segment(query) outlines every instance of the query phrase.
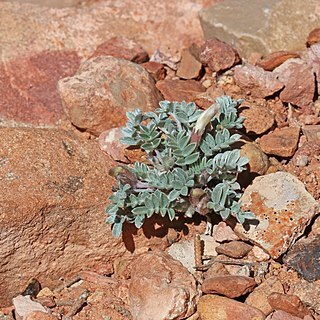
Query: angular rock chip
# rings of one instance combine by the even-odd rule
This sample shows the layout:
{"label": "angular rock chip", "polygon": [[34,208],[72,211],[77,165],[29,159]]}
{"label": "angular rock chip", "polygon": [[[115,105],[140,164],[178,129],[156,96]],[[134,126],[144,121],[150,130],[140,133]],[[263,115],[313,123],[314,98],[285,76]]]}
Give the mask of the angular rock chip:
{"label": "angular rock chip", "polygon": [[228,298],[209,294],[201,297],[199,301],[197,306],[197,310],[200,316],[201,320],[259,320],[265,320],[265,315],[261,311],[244,303],[239,302]]}
{"label": "angular rock chip", "polygon": [[278,51],[273,53],[272,53],[257,62],[257,65],[267,71],[272,71],[277,67],[279,66],[287,60],[291,58],[298,58],[301,56],[298,54],[293,52],[283,51]]}
{"label": "angular rock chip", "polygon": [[189,273],[187,269],[169,255],[162,252],[153,252],[140,255],[130,264],[131,273],[131,277],[129,285],[129,301],[130,311],[134,319],[139,319],[144,320],[151,319],[155,320],[184,319],[193,314],[196,306],[196,301],[199,295],[194,277]]}
{"label": "angular rock chip", "polygon": [[165,77],[166,72],[163,64],[157,62],[151,61],[149,61],[144,63],[140,66],[143,66],[153,78],[156,81],[163,80]]}
{"label": "angular rock chip", "polygon": [[253,246],[248,244],[241,241],[233,241],[225,243],[219,245],[216,249],[217,254],[221,254],[234,258],[239,259],[245,256],[250,252],[253,247]]}
{"label": "angular rock chip", "polygon": [[160,91],[166,100],[172,101],[176,101],[181,102],[181,101],[192,102],[199,93],[207,91],[198,81],[192,80],[161,80],[156,83],[156,86]]}
{"label": "angular rock chip", "polygon": [[199,59],[204,65],[208,66],[211,71],[215,72],[219,72],[230,68],[241,61],[238,52],[232,47],[228,44],[216,38],[207,39],[200,49]]}
{"label": "angular rock chip", "polygon": [[260,142],[260,146],[263,151],[267,154],[275,155],[283,157],[289,157],[293,156],[297,148],[299,137],[300,129],[297,127],[286,127],[284,128],[276,129],[276,130],[268,134],[261,137]]}
{"label": "angular rock chip", "polygon": [[208,294],[208,293],[217,294],[223,295],[229,298],[236,298],[246,294],[252,291],[257,284],[253,278],[248,277],[244,276],[230,275],[219,275],[212,277],[206,277],[201,286],[202,292]]}
{"label": "angular rock chip", "polygon": [[276,92],[282,89],[284,85],[278,80],[277,81],[276,75],[259,67],[250,65],[246,65],[244,66],[236,66],[234,69],[234,77],[237,85],[243,90],[247,92],[250,92],[253,97],[262,98],[272,95]]}
{"label": "angular rock chip", "polygon": [[256,220],[251,220],[243,225],[237,224],[234,230],[239,236],[247,239],[263,248],[272,258],[276,259],[288,250],[292,245],[303,233],[306,227],[310,224],[311,220],[318,212],[319,206],[315,200],[305,189],[304,184],[294,176],[289,173],[283,172],[278,172],[255,178],[252,184],[245,191],[241,199],[245,209],[251,211],[255,214]]}
{"label": "angular rock chip", "polygon": [[202,68],[202,64],[192,55],[189,49],[187,49],[183,51],[181,58],[181,62],[176,74],[179,77],[183,79],[193,79],[199,77]]}
{"label": "angular rock chip", "polygon": [[73,77],[65,78],[59,81],[58,85],[58,89],[63,102],[66,115],[73,125],[92,134],[97,135],[106,130],[111,128],[120,126],[126,124],[126,111],[139,108],[143,111],[150,111],[157,107],[161,96],[157,89],[155,88],[154,81],[145,69],[139,65],[126,60],[116,58],[109,56],[100,56],[86,61],[81,65],[79,70]]}
{"label": "angular rock chip", "polygon": [[298,272],[302,277],[308,281],[315,281],[320,279],[320,236],[315,236],[314,238],[310,238],[302,239],[295,243],[291,249],[289,250],[284,259],[285,264],[286,264]]}
{"label": "angular rock chip", "polygon": [[35,311],[40,311],[46,313],[47,313],[46,309],[38,302],[31,300],[30,296],[24,296],[20,295],[12,299],[13,304],[15,309],[15,313],[22,318],[24,318],[28,316]]}
{"label": "angular rock chip", "polygon": [[320,28],[317,28],[313,30],[309,33],[306,44],[309,46],[311,46],[312,45],[320,42]]}

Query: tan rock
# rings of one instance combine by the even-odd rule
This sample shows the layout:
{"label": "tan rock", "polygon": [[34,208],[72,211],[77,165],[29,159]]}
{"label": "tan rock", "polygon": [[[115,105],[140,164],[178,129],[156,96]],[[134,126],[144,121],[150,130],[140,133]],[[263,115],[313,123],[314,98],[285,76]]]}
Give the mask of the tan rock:
{"label": "tan rock", "polygon": [[298,54],[293,52],[283,51],[278,51],[270,54],[259,61],[257,62],[257,66],[261,67],[265,70],[267,71],[271,71],[275,69],[275,68],[279,66],[287,60],[291,58],[298,58],[301,56]]}
{"label": "tan rock", "polygon": [[300,128],[296,127],[287,127],[285,128],[277,129],[269,134],[262,136],[259,143],[262,151],[266,153],[283,157],[292,157],[297,148],[298,143],[299,139]]}
{"label": "tan rock", "polygon": [[58,84],[58,89],[63,102],[66,115],[73,125],[81,129],[97,135],[106,130],[111,128],[120,126],[126,124],[126,111],[133,110],[138,107],[143,111],[148,111],[153,110],[161,99],[161,96],[155,87],[154,81],[144,68],[132,62],[108,56],[102,56],[90,59],[83,63],[75,76],[60,80]]}
{"label": "tan rock", "polygon": [[202,64],[192,55],[189,49],[187,49],[183,51],[181,58],[181,62],[176,74],[179,77],[183,79],[194,79],[199,77],[202,68]]}
{"label": "tan rock", "polygon": [[220,242],[231,241],[236,240],[240,240],[240,239],[235,233],[230,226],[229,226],[224,222],[219,222],[218,224],[213,226],[213,228],[212,237],[213,237],[215,241]]}
{"label": "tan rock", "polygon": [[161,80],[156,83],[156,86],[160,91],[166,100],[173,101],[177,101],[179,102],[184,101],[189,102],[193,102],[196,96],[201,92],[205,92],[205,88],[198,82],[194,80]]}
{"label": "tan rock", "polygon": [[147,320],[151,319],[155,320],[184,319],[194,313],[197,299],[198,299],[198,293],[195,280],[191,274],[180,263],[173,259],[168,254],[161,252],[150,252],[141,255],[134,260],[130,266],[131,270],[131,277],[129,287],[129,304],[131,313],[134,319]]}
{"label": "tan rock", "polygon": [[99,45],[92,55],[91,57],[106,56],[111,56],[128,60],[137,63],[142,63],[147,61],[149,57],[147,52],[138,44],[132,40],[124,37],[114,37]]}
{"label": "tan rock", "polygon": [[15,309],[15,312],[17,316],[24,319],[26,318],[35,311],[39,311],[45,313],[47,313],[46,309],[38,302],[34,301],[31,300],[30,296],[24,296],[20,295],[12,299],[13,304]]}
{"label": "tan rock", "polygon": [[201,320],[258,320],[265,320],[265,315],[261,311],[248,305],[228,298],[210,294],[202,296],[199,301],[197,307],[198,312],[200,316]]}
{"label": "tan rock", "polygon": [[230,257],[239,259],[242,258],[248,254],[251,250],[253,246],[248,244],[241,241],[230,241],[232,242],[223,243],[219,245],[216,249],[217,254],[223,254]]}
{"label": "tan rock", "polygon": [[211,38],[206,41],[200,49],[199,59],[204,65],[208,66],[211,71],[215,72],[219,72],[230,68],[241,61],[238,52],[234,49],[228,44],[216,38]]}
{"label": "tan rock", "polygon": [[202,284],[201,288],[203,293],[208,294],[208,293],[217,294],[223,295],[229,298],[236,298],[246,294],[252,291],[257,284],[256,283],[253,278],[243,276],[229,275],[220,275],[212,277],[206,277]]}
{"label": "tan rock", "polygon": [[260,310],[266,315],[270,314],[274,309],[273,308],[268,302],[268,298],[271,294],[275,292],[280,293],[284,293],[283,287],[281,282],[274,276],[269,278],[261,284],[256,288],[255,288],[253,292],[249,294],[250,295],[246,298],[245,303]]}
{"label": "tan rock", "polygon": [[275,292],[268,296],[268,302],[273,309],[276,310],[281,310],[286,312],[292,315],[297,317],[302,318],[305,316],[310,314],[309,310],[308,309],[302,302],[298,296],[294,295],[288,295],[281,293],[277,293]]}
{"label": "tan rock", "polygon": [[253,97],[262,98],[272,95],[276,92],[282,89],[284,85],[276,78],[276,75],[259,67],[250,65],[246,65],[244,66],[236,66],[234,69],[234,78],[238,86],[247,93],[250,93]]}
{"label": "tan rock", "polygon": [[255,215],[256,221],[243,225],[237,224],[234,230],[239,236],[247,239],[263,248],[272,258],[276,259],[290,248],[293,243],[302,235],[307,226],[318,211],[318,206],[317,202],[305,189],[303,183],[290,173],[284,172],[278,172],[255,178],[252,184],[245,191],[241,199],[244,209],[252,211]]}

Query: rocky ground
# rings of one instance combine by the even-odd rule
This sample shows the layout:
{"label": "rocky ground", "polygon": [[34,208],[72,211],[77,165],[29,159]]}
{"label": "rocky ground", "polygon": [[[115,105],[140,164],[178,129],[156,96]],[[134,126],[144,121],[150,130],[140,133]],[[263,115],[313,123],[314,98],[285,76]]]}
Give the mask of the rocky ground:
{"label": "rocky ground", "polygon": [[[284,0],[270,1],[249,0],[250,5],[233,0],[218,1],[192,0],[150,2],[146,0],[88,1],[30,1],[32,3],[0,1],[0,196],[1,233],[0,238],[0,319],[96,319],[109,320],[132,319],[146,320],[179,319],[225,320],[234,319],[303,320],[320,319],[320,216],[320,102],[319,98],[320,52],[319,6],[316,1],[305,2]],[[212,237],[204,236],[205,222],[201,217],[170,222],[162,219],[150,219],[141,231],[126,225],[121,239],[114,239],[105,220],[104,209],[114,181],[107,172],[119,162],[127,163],[143,159],[143,154],[120,144],[120,127],[126,123],[125,112],[138,107],[144,111],[153,110],[161,100],[194,101],[199,108],[207,109],[219,95],[245,99],[238,112],[245,117],[240,146],[242,154],[250,159],[248,171],[238,177],[245,192],[241,201],[258,217],[259,225],[248,227],[216,219]]]}

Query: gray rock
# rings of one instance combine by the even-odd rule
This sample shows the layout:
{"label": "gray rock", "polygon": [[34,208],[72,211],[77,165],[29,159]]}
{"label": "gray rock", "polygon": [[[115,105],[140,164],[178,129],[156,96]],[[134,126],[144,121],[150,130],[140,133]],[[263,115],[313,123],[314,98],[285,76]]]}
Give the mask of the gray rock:
{"label": "gray rock", "polygon": [[243,225],[237,224],[234,231],[241,237],[245,237],[262,248],[275,259],[282,255],[303,233],[305,229],[319,209],[317,202],[305,189],[304,184],[294,176],[286,172],[277,172],[256,178],[251,185],[245,191],[241,199],[245,208],[250,210],[256,215],[256,220],[251,220],[246,224]]}
{"label": "gray rock", "polygon": [[285,50],[297,50],[303,48],[308,35],[311,30],[318,26],[319,16],[319,2],[316,0],[305,1],[295,0],[227,0],[200,11],[200,19],[205,38],[216,37],[232,45],[244,56],[248,56],[252,52],[258,52],[262,54],[268,54],[274,51]]}
{"label": "gray rock", "polygon": [[104,131],[114,127],[123,126],[126,122],[126,111],[139,108],[143,111],[150,111],[158,106],[158,103],[162,98],[155,86],[154,81],[146,70],[139,65],[126,60],[108,56],[102,56],[90,59],[83,63],[75,76],[62,79],[58,84],[58,89],[64,105],[65,112],[69,120],[77,127],[97,135]]}

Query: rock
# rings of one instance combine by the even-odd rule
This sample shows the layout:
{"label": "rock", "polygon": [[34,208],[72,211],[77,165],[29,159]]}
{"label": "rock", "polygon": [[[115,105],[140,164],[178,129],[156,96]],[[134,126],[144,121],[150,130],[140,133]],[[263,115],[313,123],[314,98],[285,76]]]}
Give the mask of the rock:
{"label": "rock", "polygon": [[273,309],[276,310],[281,310],[286,312],[292,315],[297,317],[302,318],[305,316],[310,314],[309,310],[307,308],[302,302],[298,296],[294,295],[288,295],[281,293],[277,293],[275,292],[268,296],[268,302]]}
{"label": "rock", "polygon": [[24,296],[20,295],[12,299],[13,304],[15,309],[15,313],[20,317],[24,319],[28,316],[35,311],[40,311],[44,313],[47,313],[46,309],[39,303],[31,300],[30,296]]}
{"label": "rock", "polygon": [[[180,262],[185,268],[187,268],[190,273],[194,273],[196,271],[194,267],[195,266],[194,249],[194,239],[185,240],[173,243],[168,250],[168,254],[176,260]],[[216,256],[217,254],[215,250],[219,243],[216,242],[213,237],[204,234],[200,236],[203,242],[204,250],[203,254],[206,255]]]}
{"label": "rock", "polygon": [[49,0],[17,0],[14,2],[27,3],[31,3],[39,6],[43,6],[51,8],[65,8],[69,7],[78,6],[84,1],[80,0],[57,0],[53,1]]}
{"label": "rock", "polygon": [[272,95],[283,88],[283,84],[278,80],[277,81],[276,75],[259,67],[250,65],[246,65],[242,66],[238,66],[234,68],[234,78],[238,86],[243,90],[250,93],[253,97],[264,98]]}
{"label": "rock", "polygon": [[[43,287],[55,288],[61,284],[60,278],[69,279],[82,270],[98,264],[102,261],[106,263],[111,262],[127,253],[135,251],[147,251],[150,246],[164,248],[167,244],[165,238],[151,236],[147,239],[141,229],[136,236],[136,230],[130,226],[125,226],[123,238],[117,240],[112,236],[110,226],[105,223],[105,208],[112,185],[116,182],[107,173],[108,169],[115,166],[115,162],[101,152],[96,141],[82,139],[73,133],[55,129],[27,128],[0,128],[0,192],[2,231],[0,235],[0,275],[0,289],[1,303],[7,305],[11,299],[25,289],[25,285],[31,277],[37,278]],[[144,231],[152,235],[153,224],[144,226]]]}
{"label": "rock", "polygon": [[272,258],[276,259],[284,253],[303,233],[306,227],[310,224],[311,220],[318,211],[318,204],[310,194],[305,189],[304,184],[294,176],[285,172],[278,172],[255,178],[252,184],[245,191],[241,199],[243,206],[246,210],[250,210],[255,214],[256,220],[252,220],[243,225],[237,224],[234,230],[240,237],[245,238],[263,248]]}
{"label": "rock", "polygon": [[320,92],[319,84],[320,80],[320,43],[317,43],[308,48],[307,54],[308,54],[306,59],[308,64],[312,67],[313,72],[316,78],[318,90],[318,95]]}
{"label": "rock", "polygon": [[127,60],[137,63],[141,63],[145,62],[149,59],[148,54],[141,46],[132,40],[124,37],[114,37],[110,39],[99,45],[92,55],[91,57],[106,56],[112,56],[117,58],[121,58]]}
{"label": "rock", "polygon": [[281,128],[287,126],[288,124],[287,119],[288,121],[288,110],[282,102],[277,96],[275,100],[269,100],[267,101],[268,105],[268,107],[273,113],[275,117],[275,121],[278,128]]}
{"label": "rock", "polygon": [[73,75],[77,70],[80,64],[80,59],[75,51],[64,51],[43,51],[27,56],[21,56],[11,60],[0,63],[0,96],[2,97],[0,103],[0,118],[39,125],[53,125],[63,117],[63,109],[57,88],[57,83],[59,79]]}
{"label": "rock", "polygon": [[187,49],[183,51],[181,58],[181,62],[176,74],[179,77],[183,79],[191,79],[198,78],[200,74],[202,68],[202,64],[191,54],[190,50]]}
{"label": "rock", "polygon": [[164,65],[160,63],[151,61],[149,61],[142,64],[142,65],[152,77],[155,81],[163,80],[165,77],[166,72],[165,71]]}
{"label": "rock", "polygon": [[120,140],[123,136],[121,132],[121,128],[113,128],[108,130],[101,133],[99,137],[99,143],[100,149],[110,155],[115,161],[119,161],[125,163],[129,163],[128,159],[125,155],[125,149],[129,146],[124,144],[123,145],[120,141]]}
{"label": "rock", "polygon": [[261,311],[257,309],[240,302],[224,297],[216,295],[205,295],[200,298],[197,307],[198,313],[200,316],[201,320],[235,320],[233,319],[242,320],[265,320],[265,315]]}
{"label": "rock", "polygon": [[283,287],[280,281],[274,276],[273,276],[264,281],[264,282],[254,289],[254,291],[246,298],[245,303],[260,310],[266,315],[270,314],[274,309],[273,308],[268,302],[268,298],[271,294],[275,292],[280,293],[284,293]]}
{"label": "rock", "polygon": [[207,39],[200,49],[199,59],[204,65],[208,66],[211,71],[216,72],[220,72],[224,70],[229,69],[240,62],[241,60],[236,50],[226,43],[216,38]]}
{"label": "rock", "polygon": [[198,94],[206,90],[200,83],[194,80],[161,80],[156,83],[156,86],[160,91],[166,100],[172,101],[176,101],[181,102],[181,101],[192,102]]}
{"label": "rock", "polygon": [[320,314],[320,302],[319,298],[320,294],[320,286],[319,282],[310,282],[303,280],[302,280],[290,287],[292,294],[293,294],[298,296],[305,305],[312,309],[318,314]]}
{"label": "rock", "polygon": [[292,157],[296,151],[299,139],[300,128],[296,127],[287,127],[283,128],[277,129],[276,130],[266,135],[262,136],[259,143],[262,150],[264,152],[267,154],[275,155],[283,157]]}
{"label": "rock", "polygon": [[44,287],[44,289],[43,287],[37,295],[37,298],[46,297],[50,297],[54,295],[54,294],[48,287]]}
{"label": "rock", "polygon": [[286,312],[279,310],[276,311],[268,316],[266,319],[267,320],[300,320],[303,318],[297,317],[296,317]]}
{"label": "rock", "polygon": [[303,133],[306,137],[308,142],[312,142],[317,144],[320,145],[320,125],[307,125],[302,127],[302,131]]}
{"label": "rock", "polygon": [[305,62],[301,59],[291,59],[293,58],[287,60],[282,64],[278,67],[274,69],[273,73],[276,74],[279,81],[283,83],[285,87],[280,94],[280,98],[283,102],[287,102],[302,108],[309,106],[312,102],[314,97],[315,91],[315,79],[313,73],[312,67]]}
{"label": "rock", "polygon": [[243,174],[247,175],[248,174],[257,174],[262,175],[266,173],[268,169],[269,165],[269,161],[267,156],[266,155],[256,143],[252,142],[245,142],[240,148],[240,152],[242,157],[247,157],[249,160],[249,165],[248,171],[244,172]]}
{"label": "rock", "polygon": [[259,247],[255,245],[254,245],[251,251],[250,251],[248,255],[250,256],[250,254],[254,257],[254,261],[261,262],[268,261],[270,258],[269,254],[268,254],[263,250]]}
{"label": "rock", "polygon": [[212,236],[214,240],[221,243],[227,241],[240,240],[240,239],[234,232],[231,227],[226,224],[226,223],[222,221],[217,224],[213,226]]}
{"label": "rock", "polygon": [[286,255],[284,260],[285,264],[289,266],[298,272],[305,280],[310,281],[320,280],[320,238],[316,236],[317,237],[311,238],[305,238],[301,239],[296,243],[291,248]]}
{"label": "rock", "polygon": [[223,254],[230,257],[238,259],[242,258],[248,254],[251,250],[253,246],[245,243],[241,241],[233,241],[221,244],[216,248],[216,252],[219,254]]}
{"label": "rock", "polygon": [[195,280],[183,266],[169,255],[162,252],[150,252],[141,255],[134,260],[131,265],[131,278],[129,286],[129,301],[130,311],[134,319],[144,320],[151,319],[157,320],[182,319],[186,318],[194,313],[199,293],[198,293]]}
{"label": "rock", "polygon": [[224,264],[217,262],[213,264],[209,267],[209,268],[204,274],[204,279],[211,278],[218,276],[229,275],[229,273],[227,269],[226,269]]}
{"label": "rock", "polygon": [[320,28],[315,28],[317,29],[312,30],[309,34],[307,38],[307,43],[306,41],[307,46],[311,46],[312,45],[320,42]]}
{"label": "rock", "polygon": [[133,110],[138,107],[143,111],[149,111],[156,108],[161,97],[154,85],[154,81],[144,68],[129,61],[108,56],[102,56],[90,59],[83,63],[75,76],[60,80],[58,84],[58,89],[63,102],[66,115],[73,125],[92,134],[98,135],[105,130],[121,125],[124,125],[126,121],[126,111]]}
{"label": "rock", "polygon": [[243,108],[239,115],[245,117],[243,125],[248,135],[252,134],[257,135],[264,133],[273,127],[275,119],[274,115],[267,105],[264,100],[260,103],[242,103]]}
{"label": "rock", "polygon": [[207,277],[203,282],[201,288],[203,293],[207,294],[210,293],[223,295],[229,298],[236,298],[244,295],[252,291],[257,284],[256,283],[253,278],[241,276],[229,275],[219,275],[221,276]]}
{"label": "rock", "polygon": [[39,311],[35,311],[28,315],[24,320],[57,320],[59,319],[55,316],[54,315]]}
{"label": "rock", "polygon": [[228,43],[236,48],[239,52],[241,56],[248,57],[253,52],[258,52],[264,55],[277,51],[285,50],[292,51],[303,49],[305,41],[309,32],[314,28],[318,27],[319,13],[319,5],[316,0],[308,1],[308,3],[303,3],[298,0],[275,0],[271,1],[265,0],[249,0],[240,2],[236,0],[227,0],[201,10],[199,14],[202,27],[205,39],[216,37]]}
{"label": "rock", "polygon": [[270,54],[262,59],[258,61],[256,65],[262,68],[267,71],[272,71],[283,63],[287,60],[291,58],[300,58],[300,55],[296,53],[292,52],[284,51],[277,51],[279,52],[274,52]]}

